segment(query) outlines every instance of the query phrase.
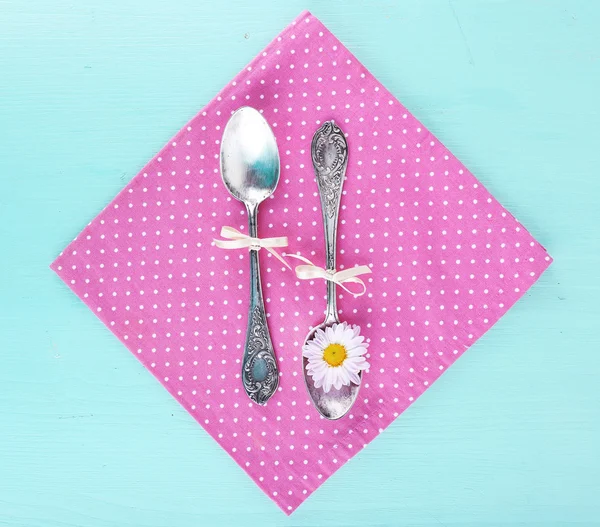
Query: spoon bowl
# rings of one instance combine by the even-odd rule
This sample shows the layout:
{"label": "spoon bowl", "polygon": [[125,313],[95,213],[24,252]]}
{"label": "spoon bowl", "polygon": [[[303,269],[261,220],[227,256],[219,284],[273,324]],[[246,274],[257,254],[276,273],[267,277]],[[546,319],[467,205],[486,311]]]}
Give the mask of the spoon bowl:
{"label": "spoon bowl", "polygon": [[242,107],[235,111],[229,120],[224,131],[221,146],[221,174],[225,185],[235,198],[247,204],[257,205],[270,196],[274,191],[278,183],[280,171],[280,163],[276,140],[268,123],[258,111],[250,107]]}
{"label": "spoon bowl", "polygon": [[[316,388],[313,380],[311,376],[306,374],[308,363],[308,359],[303,357],[304,380],[311,399],[313,403],[321,415],[330,420],[337,420],[344,416],[349,410],[357,398],[360,386],[353,383],[343,386],[338,390],[333,387],[326,394],[322,388]],[[324,330],[332,324],[323,323],[311,330],[305,340],[305,344],[314,338],[316,331],[320,329]]]}

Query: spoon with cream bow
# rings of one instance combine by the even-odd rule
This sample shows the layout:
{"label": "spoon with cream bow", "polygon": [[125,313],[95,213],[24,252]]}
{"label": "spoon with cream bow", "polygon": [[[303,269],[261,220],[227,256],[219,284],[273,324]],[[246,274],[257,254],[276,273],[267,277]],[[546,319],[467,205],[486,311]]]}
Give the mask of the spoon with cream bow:
{"label": "spoon with cream bow", "polygon": [[[280,160],[275,137],[267,122],[258,111],[250,107],[241,107],[233,113],[226,126],[223,134],[220,153],[221,173],[225,185],[233,197],[244,203],[247,211],[249,224],[248,235],[253,238],[257,238],[257,218],[259,204],[270,196],[276,188],[280,174]],[[279,371],[266,319],[260,275],[258,248],[250,247],[250,298],[247,331],[242,366],[242,379],[244,388],[247,394],[254,402],[264,405],[277,389],[279,380]]]}

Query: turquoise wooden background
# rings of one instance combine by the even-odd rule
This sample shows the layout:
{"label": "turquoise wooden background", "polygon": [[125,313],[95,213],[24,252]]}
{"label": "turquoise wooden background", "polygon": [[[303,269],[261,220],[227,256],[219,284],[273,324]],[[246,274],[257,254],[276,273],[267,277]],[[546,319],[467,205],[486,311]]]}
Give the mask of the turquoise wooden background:
{"label": "turquoise wooden background", "polygon": [[[600,2],[581,0],[318,1],[0,0],[0,455],[0,525],[36,527],[329,525],[334,526],[462,525],[511,526],[600,525],[600,234],[600,177],[598,167],[600,115]],[[47,267],[53,258],[175,132],[303,8],[311,9],[480,179],[525,224],[555,258],[555,263],[513,310],[380,437],[318,490],[294,515],[287,519]]]}

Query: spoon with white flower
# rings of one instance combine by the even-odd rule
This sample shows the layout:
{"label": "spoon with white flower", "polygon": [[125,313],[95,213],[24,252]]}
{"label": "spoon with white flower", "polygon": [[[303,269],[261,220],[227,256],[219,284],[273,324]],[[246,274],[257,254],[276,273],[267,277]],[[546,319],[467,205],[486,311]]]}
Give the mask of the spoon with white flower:
{"label": "spoon with white flower", "polygon": [[[317,409],[325,418],[333,420],[343,417],[350,409],[357,397],[362,378],[362,373],[369,365],[365,357],[368,345],[358,326],[340,322],[336,302],[336,281],[327,279],[327,308],[324,322],[310,331],[302,348],[304,378],[311,399]],[[348,147],[344,134],[332,120],[324,123],[315,134],[312,141],[311,151],[320,197],[324,224],[326,247],[326,272],[333,277],[336,273],[336,242],[338,218],[343,185],[348,159]]]}

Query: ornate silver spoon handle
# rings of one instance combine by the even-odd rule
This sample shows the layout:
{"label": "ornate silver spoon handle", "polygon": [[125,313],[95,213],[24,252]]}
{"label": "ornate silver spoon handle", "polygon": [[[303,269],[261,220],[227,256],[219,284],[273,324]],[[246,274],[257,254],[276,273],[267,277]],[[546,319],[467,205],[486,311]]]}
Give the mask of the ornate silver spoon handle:
{"label": "ornate silver spoon handle", "polygon": [[[326,258],[326,268],[332,272],[336,269],[336,243],[339,211],[343,184],[348,160],[348,146],[343,131],[332,121],[327,121],[317,131],[313,137],[311,148],[312,160],[319,190],[325,234]],[[336,301],[336,285],[331,281],[327,281],[327,307],[325,324],[339,322]]]}
{"label": "ornate silver spoon handle", "polygon": [[[262,405],[274,394],[278,387],[279,375],[277,363],[267,324],[261,285],[258,250],[250,249],[250,298],[249,315],[244,354],[242,364],[242,379],[244,388],[248,396],[255,402]],[[257,217],[258,205],[247,205],[249,224],[249,236],[257,238]]]}

